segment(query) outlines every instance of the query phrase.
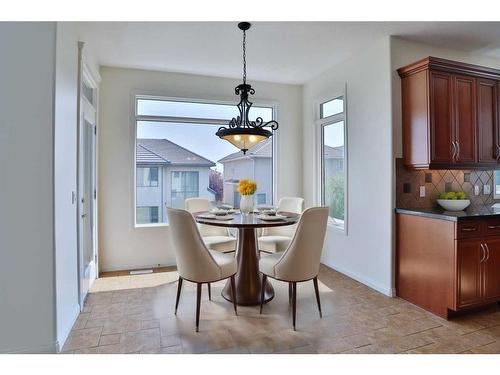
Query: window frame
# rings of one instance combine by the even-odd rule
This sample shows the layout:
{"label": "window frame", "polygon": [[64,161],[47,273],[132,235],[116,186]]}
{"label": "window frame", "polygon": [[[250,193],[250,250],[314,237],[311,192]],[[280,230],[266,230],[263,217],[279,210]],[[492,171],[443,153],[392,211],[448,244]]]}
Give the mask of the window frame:
{"label": "window frame", "polygon": [[[335,219],[329,216],[328,219],[328,227],[347,235],[348,223],[348,136],[347,101],[347,91],[345,87],[343,91],[334,95],[330,95],[320,99],[315,102],[315,126],[316,138],[315,147],[316,159],[315,196],[316,204],[324,206],[324,192],[325,188],[324,179],[324,157],[323,153],[324,143],[324,131],[325,127],[343,121],[344,125],[344,160],[343,164],[344,176],[344,219],[342,225],[339,223],[340,219]],[[343,97],[343,112],[332,115],[327,117],[321,118],[322,112],[321,107],[323,103]]]}
{"label": "window frame", "polygon": [[[137,108],[138,100],[142,99],[151,100],[170,101],[211,104],[232,105],[236,106],[238,101],[233,97],[225,99],[207,99],[178,97],[158,94],[157,92],[146,93],[143,91],[131,93],[130,120],[133,127],[133,141],[130,146],[133,152],[132,165],[133,172],[132,177],[132,185],[134,193],[133,206],[133,228],[170,226],[165,222],[142,224],[138,224],[136,216],[137,193],[136,178],[136,167],[137,124],[142,121],[151,122],[181,123],[185,123],[193,125],[212,125],[227,126],[229,120],[165,116],[137,115]],[[278,164],[279,136],[279,132],[275,132],[272,138],[272,161],[271,165],[272,183],[272,187],[271,200],[273,204],[277,201],[278,181],[276,174]],[[256,100],[252,102],[254,107],[264,107],[272,109],[272,119],[279,122],[279,107],[277,101],[262,101]],[[166,205],[164,208],[166,213]]]}

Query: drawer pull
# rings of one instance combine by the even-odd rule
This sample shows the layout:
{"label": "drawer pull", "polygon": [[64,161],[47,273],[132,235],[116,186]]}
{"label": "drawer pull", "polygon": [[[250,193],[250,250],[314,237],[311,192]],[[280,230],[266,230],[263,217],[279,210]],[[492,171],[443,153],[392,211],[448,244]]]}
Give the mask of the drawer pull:
{"label": "drawer pull", "polygon": [[475,227],[473,228],[464,228],[460,229],[464,232],[468,232],[475,231],[478,229]]}
{"label": "drawer pull", "polygon": [[490,225],[489,224],[488,229],[496,229],[500,228],[500,225]]}

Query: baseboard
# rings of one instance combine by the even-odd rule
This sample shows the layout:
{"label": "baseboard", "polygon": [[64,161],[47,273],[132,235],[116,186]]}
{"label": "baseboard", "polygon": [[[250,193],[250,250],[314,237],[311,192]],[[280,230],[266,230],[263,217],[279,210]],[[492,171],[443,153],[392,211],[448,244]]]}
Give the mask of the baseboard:
{"label": "baseboard", "polygon": [[387,296],[391,297],[395,297],[395,291],[393,287],[388,288],[372,280],[366,278],[350,271],[336,266],[323,261],[322,263],[328,267],[329,267],[369,287]]}
{"label": "baseboard", "polygon": [[57,349],[57,342],[54,342],[53,344],[42,346],[27,348],[16,349],[11,351],[8,351],[5,353],[10,354],[54,354],[58,352]]}
{"label": "baseboard", "polygon": [[61,335],[58,334],[58,335],[56,343],[56,351],[59,353],[62,349],[70,333],[72,328],[77,320],[80,313],[80,306],[77,304],[74,308],[72,315],[71,324],[66,327],[65,328]]}
{"label": "baseboard", "polygon": [[132,270],[149,269],[159,268],[163,267],[167,267],[176,266],[176,262],[174,258],[172,261],[167,261],[169,262],[159,264],[151,265],[144,265],[124,266],[120,266],[102,267],[100,270],[101,274],[103,272],[115,272]]}

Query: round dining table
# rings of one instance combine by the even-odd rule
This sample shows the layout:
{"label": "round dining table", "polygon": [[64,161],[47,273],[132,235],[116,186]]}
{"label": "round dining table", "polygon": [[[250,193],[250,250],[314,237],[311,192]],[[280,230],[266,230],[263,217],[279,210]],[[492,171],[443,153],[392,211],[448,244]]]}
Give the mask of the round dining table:
{"label": "round dining table", "polygon": [[[286,218],[274,221],[267,221],[259,219],[259,215],[254,213],[246,214],[237,213],[233,214],[231,220],[223,220],[200,217],[200,215],[207,214],[207,212],[200,212],[193,214],[197,223],[229,228],[237,228],[238,232],[236,253],[237,263],[237,272],[235,276],[236,304],[247,306],[260,304],[260,297],[262,286],[262,282],[258,264],[259,258],[256,231],[259,228],[266,228],[292,225],[296,223],[300,215],[294,213],[284,212],[278,213]],[[265,304],[274,298],[274,291],[270,282],[268,281],[265,288],[264,300]],[[233,301],[230,282],[228,281],[222,291],[222,297],[229,301]]]}

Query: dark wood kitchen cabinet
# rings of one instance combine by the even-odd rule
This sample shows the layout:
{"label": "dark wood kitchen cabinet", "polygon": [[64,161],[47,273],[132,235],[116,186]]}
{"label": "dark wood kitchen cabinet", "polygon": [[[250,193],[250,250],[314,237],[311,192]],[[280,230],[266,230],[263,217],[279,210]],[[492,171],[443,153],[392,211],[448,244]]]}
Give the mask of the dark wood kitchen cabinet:
{"label": "dark wood kitchen cabinet", "polygon": [[463,308],[480,304],[482,300],[481,273],[481,261],[483,256],[482,247],[482,241],[475,239],[464,240],[458,241],[456,251],[457,273],[457,291],[455,308]]}
{"label": "dark wood kitchen cabinet", "polygon": [[417,215],[398,213],[396,217],[397,230],[396,243],[396,291],[398,296],[440,316],[448,319],[459,312],[481,307],[500,301],[500,216],[468,218],[453,221]]}
{"label": "dark wood kitchen cabinet", "polygon": [[433,57],[429,57],[398,70],[402,87],[403,152],[404,166],[415,169],[457,169],[490,168],[500,166],[499,98],[498,93],[500,78],[500,70],[446,60]]}
{"label": "dark wood kitchen cabinet", "polygon": [[489,302],[494,302],[500,300],[500,238],[493,238],[495,239],[490,239],[485,242],[487,254],[484,263],[484,299]]}
{"label": "dark wood kitchen cabinet", "polygon": [[496,164],[500,156],[499,149],[499,136],[498,115],[497,82],[493,80],[481,79],[477,79],[477,117],[479,144],[479,152],[478,161],[482,164]]}

